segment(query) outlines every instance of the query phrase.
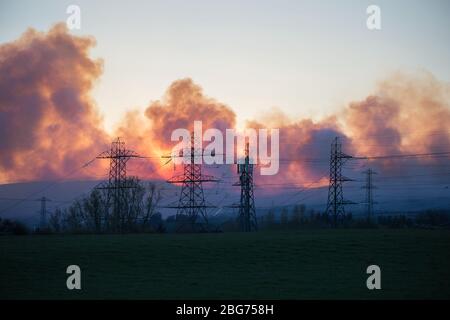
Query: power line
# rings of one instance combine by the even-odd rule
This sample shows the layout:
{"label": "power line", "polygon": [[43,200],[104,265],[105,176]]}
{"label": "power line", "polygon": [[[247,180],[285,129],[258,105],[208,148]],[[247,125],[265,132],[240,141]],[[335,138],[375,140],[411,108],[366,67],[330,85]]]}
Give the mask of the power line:
{"label": "power line", "polygon": [[35,195],[43,192],[58,184],[62,181],[66,179],[68,177],[74,174],[80,170],[88,166],[96,160],[96,158],[93,158],[79,167],[60,178],[54,181],[53,181],[46,186],[39,190],[31,193],[27,196],[26,197],[19,200],[15,203],[1,210],[0,211],[0,215],[7,211],[12,209],[16,207],[22,203],[30,199],[35,196]]}

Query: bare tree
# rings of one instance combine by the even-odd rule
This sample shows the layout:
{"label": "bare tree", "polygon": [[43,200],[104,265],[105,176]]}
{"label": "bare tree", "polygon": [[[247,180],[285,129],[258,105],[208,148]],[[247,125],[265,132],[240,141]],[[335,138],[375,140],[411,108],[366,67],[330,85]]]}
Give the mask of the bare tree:
{"label": "bare tree", "polygon": [[85,231],[83,220],[83,216],[82,205],[80,201],[76,200],[65,212],[63,220],[64,230],[68,232],[75,233]]}
{"label": "bare tree", "polygon": [[63,216],[63,212],[60,210],[62,209],[57,208],[54,212],[50,214],[48,222],[51,232],[53,232],[58,233],[62,231],[63,227],[63,220],[62,222]]}
{"label": "bare tree", "polygon": [[139,232],[152,230],[151,219],[157,212],[157,206],[162,197],[160,191],[153,182],[145,185],[136,178],[128,178],[126,187],[118,193],[119,201],[113,197],[110,189],[95,189],[88,195],[75,201],[64,213],[64,230],[70,232],[92,232],[96,233],[109,232]]}
{"label": "bare tree", "polygon": [[[155,184],[149,182],[148,186],[148,190],[147,195],[145,199],[145,205],[143,214],[142,219],[142,225],[144,228],[151,225],[150,224],[151,219],[157,212],[157,206],[159,203],[162,197],[161,196],[161,190],[157,189]],[[158,230],[161,226],[157,226]]]}
{"label": "bare tree", "polygon": [[82,199],[82,208],[81,212],[83,221],[85,226],[88,231],[93,231],[97,233],[100,233],[104,231],[105,216],[106,208],[104,207],[104,203],[101,192],[97,189],[94,189],[86,198]]}
{"label": "bare tree", "polygon": [[264,221],[265,219],[265,223],[268,228],[272,228],[275,224],[275,214],[273,209],[271,207],[265,216]]}
{"label": "bare tree", "polygon": [[280,214],[280,224],[284,227],[286,227],[288,224],[288,217],[289,217],[287,208],[283,208]]}

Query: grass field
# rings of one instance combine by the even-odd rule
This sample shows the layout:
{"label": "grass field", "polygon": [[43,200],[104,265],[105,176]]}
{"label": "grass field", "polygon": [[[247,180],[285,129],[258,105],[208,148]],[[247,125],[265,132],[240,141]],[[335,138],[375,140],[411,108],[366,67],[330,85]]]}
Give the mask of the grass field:
{"label": "grass field", "polygon": [[[92,235],[0,236],[0,299],[196,299],[200,298],[261,299],[439,299],[450,299],[450,232],[429,230],[299,230],[250,233],[193,234]],[[82,290],[66,290],[66,267],[72,264],[80,265],[82,272]],[[366,267],[372,263],[381,266],[382,289],[369,291],[366,287]]]}

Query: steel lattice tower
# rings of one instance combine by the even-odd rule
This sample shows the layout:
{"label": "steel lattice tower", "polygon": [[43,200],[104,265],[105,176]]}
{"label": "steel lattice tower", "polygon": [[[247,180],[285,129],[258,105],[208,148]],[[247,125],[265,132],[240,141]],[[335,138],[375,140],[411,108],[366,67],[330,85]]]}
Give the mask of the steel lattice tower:
{"label": "steel lattice tower", "polygon": [[368,222],[370,222],[372,218],[373,214],[373,205],[377,202],[374,202],[373,197],[373,189],[376,188],[373,184],[373,175],[377,173],[373,171],[373,170],[369,168],[369,169],[363,172],[366,176],[366,184],[361,188],[366,189],[366,199],[365,199],[367,218]]}
{"label": "steel lattice tower", "polygon": [[332,216],[333,225],[337,226],[338,222],[342,221],[345,215],[345,210],[344,205],[353,203],[345,200],[344,201],[342,183],[346,181],[352,181],[342,175],[342,169],[344,162],[353,157],[342,152],[342,146],[338,137],[336,137],[331,145],[330,166],[330,173],[328,197],[326,212],[328,219]]}
{"label": "steel lattice tower", "polygon": [[202,174],[201,165],[195,161],[196,157],[203,157],[203,147],[196,147],[196,143],[193,132],[191,135],[191,142],[187,154],[183,153],[184,162],[183,167],[183,174],[171,178],[166,182],[176,184],[182,184],[178,205],[174,206],[166,206],[169,208],[177,208],[176,220],[178,232],[204,232],[208,231],[208,225],[207,208],[216,208],[206,204],[203,190],[203,182],[213,182],[219,180],[211,176]]}
{"label": "steel lattice tower", "polygon": [[255,207],[253,188],[253,164],[250,164],[249,151],[249,144],[247,141],[245,148],[245,158],[243,164],[237,164],[237,173],[240,174],[239,181],[236,185],[240,185],[241,189],[239,211],[239,222],[241,226],[242,231],[249,232],[257,230],[257,221]]}
{"label": "steel lattice tower", "polygon": [[95,158],[100,159],[110,159],[109,177],[108,182],[104,183],[97,187],[97,189],[104,189],[108,190],[107,197],[107,203],[108,207],[112,203],[113,208],[112,212],[113,222],[118,228],[118,231],[122,231],[124,224],[123,218],[124,218],[123,212],[125,203],[125,195],[126,189],[135,188],[136,186],[127,179],[127,175],[126,166],[128,161],[132,158],[138,158],[142,157],[132,150],[127,150],[125,147],[125,142],[118,138],[112,142],[110,150],[104,151]]}
{"label": "steel lattice tower", "polygon": [[41,202],[40,219],[40,227],[41,229],[45,229],[47,226],[47,213],[46,204],[48,201],[52,201],[44,196],[36,200]]}

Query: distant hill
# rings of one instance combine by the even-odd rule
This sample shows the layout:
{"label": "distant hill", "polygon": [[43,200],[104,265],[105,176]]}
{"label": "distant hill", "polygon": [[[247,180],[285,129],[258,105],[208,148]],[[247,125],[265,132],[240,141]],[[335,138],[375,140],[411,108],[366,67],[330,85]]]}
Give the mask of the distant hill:
{"label": "distant hill", "polygon": [[[68,206],[77,198],[89,193],[101,181],[90,180],[86,181],[69,181],[58,183],[45,181],[41,182],[17,183],[0,185],[0,218],[6,218],[17,219],[29,225],[36,225],[39,221],[40,203],[39,198],[43,196],[53,200],[47,203],[47,208],[50,213],[57,208],[64,208]],[[386,211],[400,212],[405,211],[415,211],[432,208],[450,208],[450,189],[444,185],[431,188],[409,188],[406,184],[403,188],[398,188],[394,190],[374,189],[374,197],[376,202],[375,209],[380,214]],[[308,209],[323,211],[326,207],[328,187],[303,190],[294,190],[261,188],[255,187],[255,199],[257,210],[257,215],[264,215],[271,207],[278,211],[285,207],[291,209],[294,205],[302,203],[306,205]],[[224,219],[228,216],[237,216],[237,210],[226,207],[239,202],[239,187],[235,187],[221,183],[211,183],[204,186],[205,200],[218,208],[208,209],[208,215],[217,219]],[[179,186],[169,184],[161,180],[155,180],[154,182],[161,190],[163,197],[159,211],[166,217],[176,213],[176,209],[168,209],[163,207],[172,204],[176,204],[179,196]],[[359,204],[349,205],[346,210],[356,215],[364,213],[364,208],[365,190],[361,189],[360,183],[351,183],[344,188],[345,198]]]}

